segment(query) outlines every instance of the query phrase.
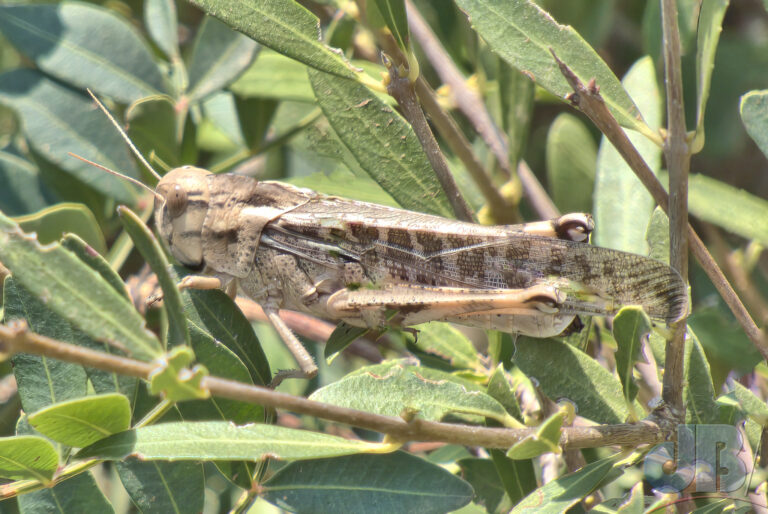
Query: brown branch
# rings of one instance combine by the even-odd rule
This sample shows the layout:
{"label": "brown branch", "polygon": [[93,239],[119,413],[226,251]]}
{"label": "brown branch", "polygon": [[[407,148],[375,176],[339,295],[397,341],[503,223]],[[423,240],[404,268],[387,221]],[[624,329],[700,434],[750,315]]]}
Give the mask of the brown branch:
{"label": "brown branch", "polygon": [[[670,264],[687,283],[688,267],[688,245],[687,237],[688,215],[688,177],[690,165],[690,153],[686,138],[686,130],[681,69],[681,52],[676,0],[662,0],[662,17],[668,128],[664,149],[669,175],[669,203],[668,207],[670,243]],[[686,323],[684,319],[674,324],[672,337],[667,341],[662,396],[664,400],[681,419],[684,417],[685,408],[682,394],[684,378],[683,364]]]}
{"label": "brown branch", "polygon": [[[299,312],[287,310],[280,310],[279,315],[289,328],[296,333],[313,341],[327,342],[336,327],[335,325],[319,319]],[[376,345],[372,341],[361,338],[352,343],[345,351],[363,358],[371,362],[381,362],[383,358]],[[235,301],[238,307],[249,321],[255,321],[268,322],[267,317],[261,306],[249,298],[238,296]]]}
{"label": "brown branch", "polygon": [[389,62],[389,82],[387,86],[387,91],[397,102],[404,117],[411,125],[424,150],[457,218],[463,221],[472,222],[474,216],[455,183],[453,176],[428,124],[417,98],[412,84],[406,73],[401,77],[400,70],[401,66],[391,62]]}
{"label": "brown branch", "polygon": [[[409,27],[414,38],[418,43],[442,81],[449,86],[459,109],[467,118],[492,152],[502,170],[508,179],[513,176],[509,161],[509,148],[504,136],[494,122],[481,98],[467,86],[465,79],[441,43],[413,3],[407,0],[406,4]],[[560,213],[528,166],[521,160],[518,167],[518,174],[525,193],[532,207],[542,219],[550,219],[558,217]]]}
{"label": "brown branch", "polygon": [[707,223],[702,223],[703,228],[717,261],[722,267],[737,291],[744,299],[750,311],[754,313],[762,324],[768,322],[768,306],[766,300],[755,286],[749,274],[743,255],[739,255],[728,247],[719,230],[714,226]]}
{"label": "brown branch", "polygon": [[[554,57],[558,64],[561,72],[574,90],[567,98],[590,118],[597,127],[608,139],[622,156],[652,196],[657,204],[668,214],[669,198],[663,187],[606,106],[593,79],[586,87],[566,64],[561,61],[553,52]],[[768,359],[768,342],[764,333],[757,327],[738,296],[690,224],[687,225],[688,244],[692,252],[738,321],[753,344],[760,352],[764,359]]]}
{"label": "brown branch", "polygon": [[[385,416],[314,401],[262,387],[213,376],[206,376],[202,382],[202,387],[208,389],[212,395],[313,416],[323,419],[355,426],[387,434],[399,441],[438,441],[469,446],[481,446],[491,448],[508,448],[522,439],[535,433],[536,428],[514,429],[453,424],[416,419],[408,421],[398,417]],[[29,332],[25,323],[17,322],[11,325],[0,325],[0,351],[9,354],[20,352],[40,355],[120,374],[147,379],[156,368],[155,364],[109,354],[74,345]],[[664,439],[664,435],[658,425],[648,422],[634,424],[609,425],[589,427],[567,427],[562,431],[561,442],[564,449],[612,446],[634,446],[657,443]]]}

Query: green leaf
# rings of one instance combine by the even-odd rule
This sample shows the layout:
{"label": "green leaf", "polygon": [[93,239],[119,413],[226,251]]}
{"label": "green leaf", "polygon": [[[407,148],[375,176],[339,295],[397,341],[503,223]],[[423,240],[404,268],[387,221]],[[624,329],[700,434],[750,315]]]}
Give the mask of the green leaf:
{"label": "green leaf", "polygon": [[172,278],[168,270],[170,265],[161,246],[150,230],[136,214],[125,206],[119,206],[118,214],[125,230],[130,236],[134,244],[156,275],[163,292],[163,305],[168,315],[168,341],[170,346],[183,345],[190,345],[190,338],[186,319],[184,315],[180,292],[177,285],[177,281]]}
{"label": "green leaf", "polygon": [[450,412],[483,416],[494,419],[505,425],[517,425],[506,412],[503,406],[487,394],[477,391],[469,391],[461,385],[451,381],[434,381],[422,376],[400,364],[394,364],[385,375],[377,375],[372,372],[356,372],[317,390],[311,395],[310,399],[349,408],[391,416],[399,416],[405,411],[416,413],[428,420],[438,421]]}
{"label": "green leaf", "polygon": [[77,453],[78,458],[95,457],[108,460],[120,460],[130,455],[145,460],[246,460],[256,462],[268,457],[283,460],[293,460],[337,456],[382,450],[381,444],[346,439],[326,434],[263,424],[236,426],[229,422],[215,421],[201,422],[177,422],[157,424],[123,432],[99,441]]}
{"label": "green leaf", "polygon": [[513,460],[506,457],[505,452],[500,450],[492,449],[489,452],[499,476],[504,486],[506,492],[511,501],[512,505],[519,503],[523,498],[537,488],[537,479],[532,460]]}
{"label": "green leaf", "polygon": [[245,365],[254,384],[259,385],[265,385],[270,383],[272,378],[268,361],[250,323],[234,303],[223,291],[215,290],[206,291],[185,289],[182,293],[184,312],[188,320],[189,326],[211,335],[219,343],[225,346],[235,354]]}
{"label": "green leaf", "polygon": [[762,426],[768,425],[768,407],[764,401],[744,386],[734,380],[729,382],[728,387],[738,401],[741,408],[749,417]]}
{"label": "green leaf", "polygon": [[742,121],[749,135],[755,142],[762,152],[768,157],[768,90],[751,91],[741,97],[740,106],[740,113]]}
{"label": "green leaf", "polygon": [[23,513],[45,513],[96,512],[105,514],[114,513],[114,509],[102,492],[96,482],[91,472],[86,472],[74,476],[57,484],[53,487],[18,496],[19,511]]}
{"label": "green leaf", "polygon": [[613,334],[617,344],[616,359],[616,367],[621,383],[625,398],[630,409],[638,391],[638,387],[633,377],[634,365],[642,360],[642,344],[645,337],[650,333],[651,326],[650,320],[641,307],[630,306],[622,308],[614,318],[613,327]]}
{"label": "green leaf", "polygon": [[559,447],[562,424],[563,426],[564,417],[562,413],[558,412],[548,417],[537,429],[535,433],[528,436],[514,444],[506,453],[507,457],[517,460],[530,459],[546,453],[554,452],[552,453],[560,454],[563,450]]}
{"label": "green leaf", "polygon": [[715,396],[715,392],[712,380],[709,364],[700,342],[689,326],[688,335],[685,342],[683,400],[686,407],[686,423],[705,424],[715,424],[719,422],[719,411]]}
{"label": "green leaf", "polygon": [[704,124],[704,117],[709,94],[712,74],[717,46],[722,28],[722,22],[730,0],[710,0],[702,3],[699,15],[696,59],[697,83],[697,112],[696,131],[703,134]]}
{"label": "green leaf", "polygon": [[340,458],[295,462],[282,468],[263,484],[264,498],[275,505],[293,512],[351,512],[382,513],[402,512],[441,513],[453,511],[469,503],[472,497],[472,489],[469,484],[438,466],[408,453],[399,451],[391,454],[381,455],[354,455]]}
{"label": "green leaf", "polygon": [[358,176],[342,168],[337,168],[329,176],[319,171],[310,175],[290,178],[284,181],[300,187],[304,187],[328,195],[384,205],[397,208],[399,204],[375,182],[368,176]]}
{"label": "green leaf", "polygon": [[645,511],[645,506],[643,486],[643,482],[638,482],[634,487],[633,485],[628,499],[622,503],[617,511],[620,514],[643,514]]}
{"label": "green leaf", "polygon": [[337,53],[322,42],[318,19],[300,4],[291,0],[272,0],[257,2],[246,0],[190,0],[196,5],[210,15],[216,17],[237,31],[241,32],[265,46],[314,68],[343,77],[354,78],[354,73],[344,59]]}
{"label": "green leaf", "polygon": [[[189,329],[196,360],[207,368],[211,375],[223,377],[250,385],[253,381],[246,366],[235,353],[208,333],[194,325]],[[205,401],[187,401],[176,405],[184,420],[228,420],[240,425],[252,422],[261,422],[265,420],[265,411],[263,407],[250,403],[213,396]]]}
{"label": "green leaf", "polygon": [[571,27],[561,25],[534,3],[524,0],[456,0],[456,4],[469,15],[472,25],[494,51],[516,68],[532,76],[536,84],[562,99],[573,90],[567,84],[550,52],[554,51],[560,59],[568,65],[582,82],[587,83],[590,79],[595,78],[605,102],[620,124],[647,134],[652,132],[643,121],[637,108],[614,74],[593,48]]}
{"label": "green leaf", "polygon": [[336,327],[331,334],[326,343],[324,350],[324,356],[328,364],[331,364],[334,359],[345,349],[356,340],[368,333],[371,329],[352,326],[342,321]]}
{"label": "green leaf", "polygon": [[[80,397],[86,394],[86,373],[82,366],[40,356],[22,353],[18,353],[12,356],[13,371],[24,412],[32,412],[57,402]],[[43,302],[20,286],[15,278],[9,277],[4,280],[4,294],[3,303],[5,323],[18,319],[25,319],[31,331],[43,335],[67,342],[76,343],[81,341],[77,332],[72,329],[71,325],[51,311]]]}
{"label": "green leaf", "polygon": [[134,503],[140,512],[151,513],[196,513],[204,511],[205,476],[202,463],[189,462],[166,462],[158,461],[146,462],[130,459],[125,461],[115,463],[118,474],[123,485]]}
{"label": "green leaf", "polygon": [[46,244],[59,241],[67,233],[76,234],[100,254],[106,253],[106,242],[96,219],[91,211],[85,205],[76,203],[59,203],[34,213],[13,219],[25,233],[36,233],[38,241],[42,244]]}
{"label": "green leaf", "polygon": [[500,363],[496,368],[488,381],[487,389],[487,393],[502,404],[507,412],[512,416],[519,421],[523,422],[523,417],[521,409],[511,385],[507,378],[503,365]]}
{"label": "green leaf", "polygon": [[55,404],[38,411],[29,416],[29,422],[37,431],[55,441],[74,447],[84,447],[110,435],[126,430],[130,427],[131,419],[131,407],[127,398],[120,394],[112,394],[90,396]]}
{"label": "green leaf", "polygon": [[[597,245],[643,255],[648,254],[644,237],[647,224],[654,207],[653,199],[628,165],[607,139],[602,137],[598,157],[594,199],[595,229],[594,241]],[[623,81],[624,86],[636,101],[649,126],[654,130],[660,126],[662,110],[661,98],[656,81],[653,61],[648,56],[637,61],[627,73]],[[629,132],[628,137],[654,172],[657,173],[661,165],[661,148],[641,135]]]}
{"label": "green leaf", "polygon": [[146,0],[144,3],[144,23],[150,36],[155,43],[169,59],[177,59],[179,58],[177,10],[175,4],[172,0]]}
{"label": "green leaf", "polygon": [[[755,395],[753,392],[734,380],[730,380],[728,384],[729,391],[727,395],[721,396],[718,400],[721,412],[725,410],[721,402],[722,399],[729,397],[736,401],[737,409],[747,417],[744,427],[751,448],[755,449],[759,447],[764,427],[768,426],[768,408],[764,400]],[[742,418],[740,415],[737,419],[727,420],[733,425]]]}
{"label": "green leaf", "polygon": [[[691,174],[689,178],[689,209],[697,218],[720,226],[733,233],[750,240],[753,239],[768,247],[768,201],[758,197],[742,189],[737,188],[701,174]],[[766,113],[768,113],[768,103],[766,103]]]}
{"label": "green leaf", "polygon": [[578,471],[568,474],[550,482],[533,492],[516,505],[511,514],[531,512],[558,514],[564,512],[577,503],[595,489],[614,467],[614,459],[610,457],[589,464]]}
{"label": "green leaf", "polygon": [[647,228],[645,237],[649,250],[648,256],[655,259],[669,264],[670,249],[669,234],[669,220],[666,214],[661,207],[657,206],[653,212]]}
{"label": "green leaf", "polygon": [[461,468],[462,478],[468,482],[472,487],[474,491],[473,501],[486,507],[487,512],[506,512],[511,506],[508,498],[505,498],[505,490],[493,462],[486,458],[464,458],[455,463]]}
{"label": "green leaf", "polygon": [[204,116],[203,121],[200,125],[197,138],[199,149],[225,153],[239,151],[246,145],[241,128],[234,96],[230,92],[220,91],[205,99],[202,103],[202,109]]}
{"label": "green leaf", "polygon": [[533,115],[535,84],[527,75],[512,67],[504,60],[496,58],[499,73],[498,77],[501,107],[503,115],[502,124],[507,137],[509,149],[509,161],[511,169],[516,169],[526,147]]}
{"label": "green leaf", "polygon": [[7,215],[13,216],[25,214],[42,209],[47,205],[45,188],[41,180],[37,168],[29,161],[18,154],[11,146],[0,151],[0,184],[4,185],[0,190],[0,210]]}
{"label": "green leaf", "polygon": [[233,92],[239,96],[248,98],[255,97],[314,103],[315,97],[304,65],[292,59],[270,49],[265,48],[260,51],[256,60],[229,88]]}
{"label": "green leaf", "polygon": [[144,321],[131,304],[95,271],[57,243],[43,248],[37,241],[22,233],[16,224],[0,214],[0,260],[13,274],[18,283],[42,301],[49,308],[95,339],[119,344],[135,359],[150,360],[160,355],[160,346],[153,334],[146,329]]}
{"label": "green leaf", "polygon": [[547,178],[554,202],[562,212],[589,212],[592,208],[592,192],[594,188],[597,150],[593,137],[582,121],[569,113],[562,113],[551,123],[547,137],[546,148]]}
{"label": "green leaf", "polygon": [[194,354],[189,346],[176,346],[163,358],[161,366],[153,370],[149,378],[150,384],[150,392],[155,395],[162,394],[163,398],[175,402],[190,400],[206,399],[210,396],[210,392],[202,386],[202,379],[209,374],[205,366],[197,365],[190,369],[189,366],[194,359]]}
{"label": "green leaf", "polygon": [[466,369],[482,373],[486,371],[479,357],[477,350],[470,340],[459,330],[447,323],[433,322],[415,326],[414,328],[419,331],[414,345],[425,352],[439,357],[446,360],[454,367],[458,369]]}
{"label": "green leaf", "polygon": [[235,80],[253,61],[257,54],[259,46],[256,42],[233,30],[224,23],[214,18],[206,17],[201,25],[197,34],[188,66],[189,84],[189,95],[191,101],[198,101],[222,89]]}
{"label": "green leaf", "polygon": [[58,455],[52,444],[43,438],[34,436],[17,436],[0,438],[0,477],[12,480],[37,480],[45,484],[49,483],[58,467]]}
{"label": "green leaf", "polygon": [[[73,253],[81,260],[102,276],[117,293],[123,296],[126,300],[131,301],[127,288],[118,274],[112,269],[107,261],[77,236],[73,234],[67,234],[62,241],[62,246]],[[118,392],[129,398],[134,398],[139,378],[91,368],[86,368],[86,373],[91,384],[97,393]],[[73,342],[104,352],[122,356],[122,352],[115,347],[107,343],[101,343],[94,341],[83,334],[77,334]]]}
{"label": "green leaf", "polygon": [[628,413],[619,382],[604,368],[585,353],[567,344],[551,339],[542,340],[525,337],[519,337],[516,342],[514,361],[528,377],[535,380],[547,396],[555,400],[566,398],[576,405],[579,415],[599,423],[623,423]]}
{"label": "green leaf", "polygon": [[375,0],[367,5],[369,9],[375,6],[392,34],[401,50],[408,52],[410,48],[410,41],[408,23],[406,13],[405,0]]}
{"label": "green leaf", "polygon": [[23,53],[35,62],[40,69],[66,82],[82,88],[90,88],[96,92],[126,103],[142,97],[166,92],[162,76],[145,42],[131,25],[109,10],[90,4],[75,2],[63,2],[59,4],[7,5],[0,7],[0,32]]}
{"label": "green leaf", "polygon": [[25,135],[32,146],[46,159],[107,196],[121,202],[134,203],[137,197],[135,188],[124,180],[98,170],[92,166],[70,156],[68,152],[80,155],[107,167],[137,178],[138,173],[124,142],[106,117],[94,110],[92,102],[84,96],[51,80],[37,71],[29,69],[18,69],[0,74],[0,101],[16,111],[23,125]]}
{"label": "green leaf", "polygon": [[61,242],[62,246],[77,256],[78,258],[100,274],[103,279],[108,282],[113,289],[131,302],[131,299],[125,284],[115,270],[111,268],[108,262],[90,246],[86,242],[76,235],[71,233],[64,236]]}
{"label": "green leaf", "polygon": [[404,208],[449,217],[453,216],[450,205],[411,126],[396,112],[378,99],[370,90],[354,81],[309,69],[309,75],[319,104],[334,130],[365,171]]}
{"label": "green leaf", "polygon": [[150,155],[154,153],[157,158],[172,168],[186,164],[182,161],[181,140],[179,121],[174,102],[169,96],[161,96],[145,98],[130,105],[125,113],[125,121],[129,124],[128,131],[129,136],[139,151],[151,161]]}

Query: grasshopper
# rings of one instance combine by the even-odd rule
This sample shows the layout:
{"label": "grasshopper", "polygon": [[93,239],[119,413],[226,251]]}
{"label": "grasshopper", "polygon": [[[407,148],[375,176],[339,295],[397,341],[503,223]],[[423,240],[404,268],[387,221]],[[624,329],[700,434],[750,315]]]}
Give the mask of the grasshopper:
{"label": "grasshopper", "polygon": [[[315,362],[278,314],[281,307],[359,327],[410,326],[431,321],[444,321],[542,338],[559,335],[582,315],[611,315],[624,305],[641,305],[651,318],[671,323],[680,319],[687,313],[687,290],[681,276],[666,264],[646,257],[587,244],[594,223],[588,214],[568,214],[552,220],[518,225],[485,226],[374,204],[333,197],[283,183],[230,174],[217,175],[192,165],[175,168],[162,177],[149,165],[105,107],[92,95],[140,160],[160,180],[155,189],[129,178],[155,195],[154,213],[157,230],[172,254],[181,264],[204,273],[186,277],[179,287],[238,289],[261,305],[267,317],[295,357],[301,369],[278,373],[276,381],[289,377],[312,377],[318,372]],[[124,176],[80,157],[75,156],[108,172]]]}

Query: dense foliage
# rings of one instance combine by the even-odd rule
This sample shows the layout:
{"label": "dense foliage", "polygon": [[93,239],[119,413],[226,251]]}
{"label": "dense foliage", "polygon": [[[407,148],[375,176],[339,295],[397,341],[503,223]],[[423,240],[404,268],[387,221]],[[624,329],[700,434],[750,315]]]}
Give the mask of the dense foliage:
{"label": "dense foliage", "polygon": [[[662,148],[667,121],[660,1],[548,0],[414,0],[407,10],[403,0],[194,0],[176,5],[172,0],[0,4],[0,271],[3,323],[24,319],[32,332],[94,350],[130,356],[156,366],[152,382],[21,352],[1,364],[0,465],[0,510],[27,512],[273,512],[275,506],[297,512],[448,512],[564,511],[641,512],[682,501],[686,511],[766,504],[766,473],[758,464],[768,416],[768,368],[700,267],[690,260],[691,307],[681,380],[688,424],[738,426],[744,437],[740,458],[749,474],[733,489],[684,483],[679,494],[652,489],[661,465],[645,458],[652,445],[622,449],[608,440],[598,448],[562,450],[560,435],[573,426],[637,423],[660,406],[667,329],[653,325],[640,308],[626,307],[612,320],[593,318],[576,334],[545,340],[458,328],[442,322],[378,335],[301,317],[299,333],[321,367],[314,380],[287,380],[279,391],[375,414],[439,422],[535,430],[508,450],[437,442],[398,441],[378,433],[236,399],[207,396],[199,385],[206,373],[258,386],[268,384],[276,370],[296,367],[276,333],[247,301],[238,307],[222,291],[177,291],[174,284],[189,271],[175,264],[148,229],[153,197],[143,190],[68,155],[73,152],[153,186],[155,180],[132,156],[125,142],[84,91],[89,88],[115,112],[138,149],[161,171],[185,164],[292,183],[324,193],[452,217],[455,213],[413,128],[382,83],[389,64],[436,89],[435,103],[418,94],[459,190],[477,221],[488,224],[530,221],[543,214],[549,198],[560,212],[593,212],[597,226],[592,243],[669,261],[669,220],[605,136],[563,99],[572,91],[552,58],[552,51],[585,83],[594,77],[606,104],[662,183],[668,183]],[[692,162],[689,188],[691,221],[761,327],[768,318],[767,263],[768,230],[768,1],[678,0],[684,94]],[[424,42],[442,47],[448,60],[440,61]],[[162,287],[162,308],[145,302]],[[534,177],[544,184],[543,199],[532,194]],[[419,11],[433,31],[413,23]]]}

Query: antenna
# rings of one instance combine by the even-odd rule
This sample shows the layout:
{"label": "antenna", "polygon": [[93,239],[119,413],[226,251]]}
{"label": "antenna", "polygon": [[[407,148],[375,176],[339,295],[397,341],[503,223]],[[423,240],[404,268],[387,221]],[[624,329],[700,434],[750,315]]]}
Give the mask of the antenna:
{"label": "antenna", "polygon": [[71,152],[68,152],[69,155],[89,164],[106,172],[131,182],[151,192],[155,197],[164,202],[165,202],[165,198],[150,187],[136,179],[111,169],[80,156]]}
{"label": "antenna", "polygon": [[[85,89],[88,93],[108,118],[118,131],[121,136],[125,141],[133,152],[144,166],[160,181],[162,178],[147,161],[134,145],[121,126],[117,122],[108,110],[90,89]],[[72,154],[70,154],[84,161],[94,165],[105,171],[111,172],[129,180],[130,178],[87,160]]]}

